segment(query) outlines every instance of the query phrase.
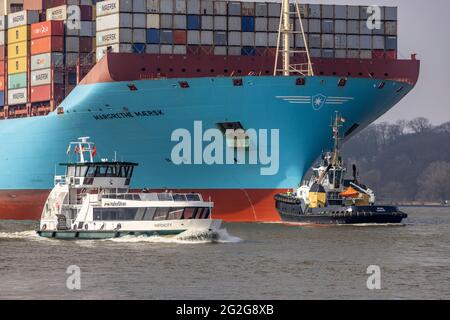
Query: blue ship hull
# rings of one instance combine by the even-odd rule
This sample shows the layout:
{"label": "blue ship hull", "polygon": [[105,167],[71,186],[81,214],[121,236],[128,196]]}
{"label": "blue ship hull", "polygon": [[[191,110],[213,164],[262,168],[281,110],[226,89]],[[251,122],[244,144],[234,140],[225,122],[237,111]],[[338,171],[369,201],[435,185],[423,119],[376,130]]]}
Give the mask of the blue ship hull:
{"label": "blue ship hull", "polygon": [[[67,161],[66,150],[69,142],[86,135],[97,144],[99,157],[113,159],[115,152],[118,159],[140,163],[132,183],[133,188],[198,190],[216,202],[216,217],[230,221],[279,220],[273,204],[273,196],[281,190],[296,187],[311,164],[323,150],[331,149],[330,124],[336,110],[347,120],[341,132],[347,132],[347,138],[367,126],[399,102],[414,87],[404,83],[386,80],[384,86],[380,86],[381,81],[374,79],[349,78],[344,86],[338,86],[339,77],[306,77],[304,85],[298,85],[296,77],[242,76],[242,86],[237,86],[232,78],[198,78],[185,80],[173,79],[102,83],[77,86],[61,105],[64,114],[53,112],[47,116],[5,120],[0,122],[0,197],[1,203],[0,218],[25,219],[38,219],[46,195],[52,186],[55,169],[59,163]],[[176,142],[170,140],[175,129],[185,128],[194,135],[194,121],[201,121],[203,129],[218,128],[218,123],[240,122],[245,129],[279,129],[279,164],[277,172],[271,175],[261,175],[262,164],[188,164],[176,165],[171,160],[171,154]]]}

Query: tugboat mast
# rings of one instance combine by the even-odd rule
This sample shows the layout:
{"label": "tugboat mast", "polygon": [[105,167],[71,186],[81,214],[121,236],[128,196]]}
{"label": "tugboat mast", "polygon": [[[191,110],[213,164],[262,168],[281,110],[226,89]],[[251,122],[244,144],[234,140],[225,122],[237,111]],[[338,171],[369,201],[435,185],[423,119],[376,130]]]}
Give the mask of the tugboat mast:
{"label": "tugboat mast", "polygon": [[333,125],[332,123],[333,131],[334,147],[332,163],[333,166],[340,166],[341,164],[340,149],[340,141],[339,128],[342,127],[342,122],[346,121],[341,117],[339,116],[338,111],[334,112],[336,113],[335,119]]}

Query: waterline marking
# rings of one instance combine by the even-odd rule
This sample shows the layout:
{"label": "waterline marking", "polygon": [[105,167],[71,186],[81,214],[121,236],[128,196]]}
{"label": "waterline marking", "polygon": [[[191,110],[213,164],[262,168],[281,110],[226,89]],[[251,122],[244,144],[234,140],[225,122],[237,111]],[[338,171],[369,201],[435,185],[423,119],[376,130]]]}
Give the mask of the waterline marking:
{"label": "waterline marking", "polygon": [[[209,165],[241,165],[245,164],[262,166],[259,173],[264,176],[277,174],[279,170],[279,129],[249,129],[245,130],[241,129],[226,129],[225,134],[220,130],[215,128],[211,128],[204,131],[202,121],[194,121],[193,138],[189,129],[179,128],[172,132],[171,137],[171,142],[179,142],[172,148],[171,157],[171,162],[176,165],[200,165],[204,164]],[[205,147],[204,148],[204,143],[208,143]],[[270,142],[269,139],[269,130],[270,132]]]}

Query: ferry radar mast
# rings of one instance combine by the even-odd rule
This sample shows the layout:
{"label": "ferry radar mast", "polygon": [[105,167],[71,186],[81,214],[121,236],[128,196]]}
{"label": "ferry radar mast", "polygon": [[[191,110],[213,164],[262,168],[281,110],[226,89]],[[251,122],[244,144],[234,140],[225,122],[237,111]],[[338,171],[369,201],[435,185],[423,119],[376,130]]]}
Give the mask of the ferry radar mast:
{"label": "ferry radar mast", "polygon": [[[288,76],[292,74],[299,74],[305,76],[314,76],[308,45],[304,30],[299,3],[295,0],[292,6],[290,4],[290,0],[282,0],[280,19],[277,42],[274,70],[274,76],[281,72],[284,76]],[[290,37],[297,34],[301,34],[303,39],[304,48],[291,50]],[[290,63],[290,54],[298,53],[302,56],[306,55],[307,63],[293,64]],[[290,19],[291,15],[296,15],[299,22],[300,30],[294,31]],[[282,68],[279,70],[278,63],[278,59],[281,54],[282,56]],[[296,11],[291,12],[292,8]],[[281,43],[281,48],[280,45],[280,39]]]}

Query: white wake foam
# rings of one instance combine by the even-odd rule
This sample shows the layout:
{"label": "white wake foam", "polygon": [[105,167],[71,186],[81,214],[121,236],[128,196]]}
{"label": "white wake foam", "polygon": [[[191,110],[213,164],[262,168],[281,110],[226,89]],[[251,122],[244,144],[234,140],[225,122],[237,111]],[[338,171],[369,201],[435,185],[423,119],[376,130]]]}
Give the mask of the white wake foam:
{"label": "white wake foam", "polygon": [[0,232],[0,239],[15,239],[32,240],[36,240],[34,241],[41,240],[48,240],[47,238],[41,237],[33,230],[28,230],[30,231],[12,232]]}

